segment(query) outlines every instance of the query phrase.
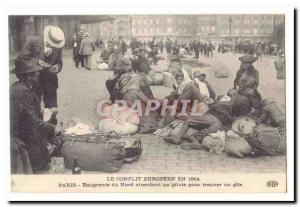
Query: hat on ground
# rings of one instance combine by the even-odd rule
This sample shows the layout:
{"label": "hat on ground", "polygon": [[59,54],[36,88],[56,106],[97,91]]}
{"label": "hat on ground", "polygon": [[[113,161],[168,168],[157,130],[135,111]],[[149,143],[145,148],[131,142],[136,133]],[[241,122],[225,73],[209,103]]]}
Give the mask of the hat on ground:
{"label": "hat on ground", "polygon": [[246,55],[245,55],[241,57],[239,57],[239,60],[243,63],[251,64],[257,60],[257,57],[255,57],[249,54],[248,54]]}
{"label": "hat on ground", "polygon": [[206,74],[204,73],[199,72],[201,71],[196,71],[195,73],[194,71],[193,77],[195,78],[201,76],[207,77],[206,76]]}
{"label": "hat on ground", "polygon": [[54,26],[46,26],[44,30],[44,38],[47,43],[56,48],[62,48],[65,44],[65,39],[63,31],[58,27]]}
{"label": "hat on ground", "polygon": [[243,117],[238,117],[232,124],[232,130],[238,134],[247,135],[251,134],[256,126],[256,122],[252,118],[245,116],[241,116]]}
{"label": "hat on ground", "polygon": [[39,65],[39,60],[35,58],[26,57],[22,56],[19,56],[15,61],[15,67],[14,69],[10,71],[10,73],[15,74],[22,74],[29,73],[42,70],[43,68],[43,67]]}

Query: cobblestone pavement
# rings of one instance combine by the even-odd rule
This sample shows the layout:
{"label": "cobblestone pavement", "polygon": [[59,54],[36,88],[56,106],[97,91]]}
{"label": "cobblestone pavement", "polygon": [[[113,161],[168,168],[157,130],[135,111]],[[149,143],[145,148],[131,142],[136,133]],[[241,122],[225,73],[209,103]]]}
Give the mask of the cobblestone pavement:
{"label": "cobblestone pavement", "polygon": [[[151,135],[142,135],[138,134],[134,136],[141,138],[143,149],[143,153],[138,161],[130,164],[125,164],[119,173],[267,173],[284,172],[286,168],[286,156],[250,158],[241,159],[230,157],[224,154],[220,155],[212,155],[208,152],[201,150],[194,150],[186,151],[181,149],[177,146],[165,143],[162,139]],[[99,117],[96,113],[97,102],[102,99],[108,97],[108,93],[105,87],[105,80],[112,75],[112,71],[105,71],[77,69],[72,61],[71,51],[64,51],[63,61],[65,66],[59,75],[58,106],[59,112],[58,116],[59,120],[66,122],[75,116],[81,119],[81,120],[97,127],[99,121]],[[211,68],[199,68],[193,70],[199,70],[205,72],[210,83],[215,89],[217,93],[222,94],[226,93],[233,85],[233,80],[240,63],[238,59],[239,55],[235,55],[229,54],[225,55],[216,53],[213,58],[200,57],[200,61],[211,64]],[[276,80],[275,70],[273,65],[273,59],[265,56],[263,61],[254,63],[260,74],[260,81],[259,90],[263,97],[272,97],[278,104],[281,109],[285,108],[284,81],[280,80]],[[214,72],[213,68],[223,64],[224,70],[228,70],[229,74],[229,78],[217,79],[213,77]],[[152,88],[154,94],[157,98],[161,98],[168,94],[171,89],[160,86],[156,86]],[[158,66],[153,67],[156,71],[160,67],[167,67],[166,61],[160,61]],[[99,51],[94,54],[94,59],[99,55]],[[16,79],[12,76],[10,76],[11,83]],[[95,61],[92,66],[95,68]]]}

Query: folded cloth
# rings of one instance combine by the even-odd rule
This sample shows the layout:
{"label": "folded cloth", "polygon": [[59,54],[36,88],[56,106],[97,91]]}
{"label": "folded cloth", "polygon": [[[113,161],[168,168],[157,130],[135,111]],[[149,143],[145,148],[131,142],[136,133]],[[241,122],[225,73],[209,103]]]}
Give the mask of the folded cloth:
{"label": "folded cloth", "polygon": [[76,125],[65,130],[65,133],[68,134],[83,135],[87,134],[91,134],[93,133],[91,129],[88,125],[80,123],[77,123]]}

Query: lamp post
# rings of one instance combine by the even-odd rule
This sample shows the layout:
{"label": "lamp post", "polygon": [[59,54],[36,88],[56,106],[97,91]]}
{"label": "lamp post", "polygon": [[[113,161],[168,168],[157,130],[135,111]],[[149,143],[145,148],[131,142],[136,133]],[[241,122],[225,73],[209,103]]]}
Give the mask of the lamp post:
{"label": "lamp post", "polygon": [[132,18],[130,15],[129,20],[129,25],[130,37],[132,40]]}
{"label": "lamp post", "polygon": [[232,27],[231,29],[232,25],[232,18],[233,17],[229,16],[229,38],[231,42],[231,31]]}

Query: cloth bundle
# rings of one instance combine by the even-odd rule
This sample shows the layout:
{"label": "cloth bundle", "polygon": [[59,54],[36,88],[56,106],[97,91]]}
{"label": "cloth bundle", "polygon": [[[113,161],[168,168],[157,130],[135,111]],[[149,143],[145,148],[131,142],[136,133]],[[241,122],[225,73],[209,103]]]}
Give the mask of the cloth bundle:
{"label": "cloth bundle", "polygon": [[98,126],[100,131],[106,134],[108,134],[112,132],[116,132],[119,135],[133,134],[137,132],[138,131],[139,121],[139,117],[137,113],[138,112],[131,112],[129,108],[126,106],[119,106],[115,104],[111,104],[113,105],[107,105],[103,107],[103,111],[106,115],[100,121]]}

